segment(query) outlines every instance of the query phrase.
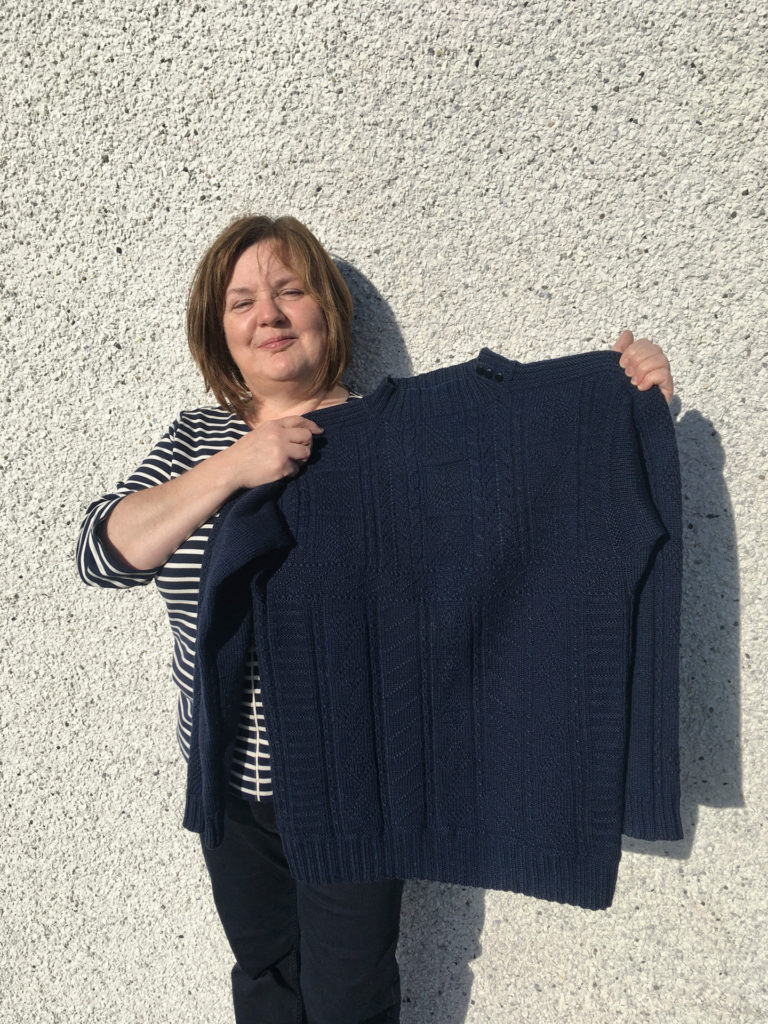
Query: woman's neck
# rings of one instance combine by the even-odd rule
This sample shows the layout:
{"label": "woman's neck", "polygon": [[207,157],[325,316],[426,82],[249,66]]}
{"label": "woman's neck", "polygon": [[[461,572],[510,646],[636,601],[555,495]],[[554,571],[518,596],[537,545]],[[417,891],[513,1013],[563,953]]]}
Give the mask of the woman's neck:
{"label": "woman's neck", "polygon": [[320,408],[343,403],[349,396],[350,392],[342,384],[337,384],[321,398],[320,393],[311,399],[304,402],[281,405],[270,402],[261,401],[253,410],[246,410],[243,418],[250,427],[254,427],[261,423],[291,415],[302,415]]}

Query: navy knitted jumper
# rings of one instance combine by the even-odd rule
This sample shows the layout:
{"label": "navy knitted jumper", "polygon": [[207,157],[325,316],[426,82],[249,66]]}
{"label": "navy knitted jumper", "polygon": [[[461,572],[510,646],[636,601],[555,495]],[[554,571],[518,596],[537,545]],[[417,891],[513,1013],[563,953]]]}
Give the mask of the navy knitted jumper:
{"label": "navy knitted jumper", "polygon": [[623,833],[646,840],[679,840],[678,667],[682,548],[680,475],[673,421],[658,386],[642,393],[630,383],[612,350],[523,364],[483,347],[477,358],[408,378],[388,378],[361,400],[305,414],[325,428],[298,476],[237,493],[223,508],[206,549],[201,577],[192,738],[185,824],[214,847],[223,837],[225,791],[237,729],[244,661],[255,636],[272,757],[275,811],[289,865],[296,878],[314,883],[419,878],[514,891],[594,909],[611,905]]}

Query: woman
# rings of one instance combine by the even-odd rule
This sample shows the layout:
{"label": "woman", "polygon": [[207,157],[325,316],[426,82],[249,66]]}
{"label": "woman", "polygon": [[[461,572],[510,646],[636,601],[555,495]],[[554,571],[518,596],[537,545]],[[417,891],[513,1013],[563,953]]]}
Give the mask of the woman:
{"label": "woman", "polygon": [[[178,739],[185,757],[189,754],[199,575],[207,538],[220,506],[235,491],[295,475],[310,456],[314,436],[323,429],[303,414],[360,397],[341,380],[350,356],[352,305],[346,286],[330,258],[308,229],[292,218],[236,220],[213,243],[197,269],[189,297],[187,326],[190,349],[219,406],[182,412],[137,471],[114,491],[91,504],[82,526],[78,548],[79,571],[86,583],[108,587],[140,585],[155,579],[167,604],[175,644],[173,674],[179,688]],[[287,867],[273,811],[268,740],[261,708],[256,652],[250,651],[223,843],[203,851],[217,908],[236,959],[232,974],[236,1021],[266,1024],[302,1020],[315,1024],[383,1024],[399,1020],[399,979],[396,958],[402,881],[314,886],[294,881]],[[658,384],[668,401],[673,391],[668,362],[658,347],[625,331],[613,348],[622,352],[621,363],[640,389]]]}

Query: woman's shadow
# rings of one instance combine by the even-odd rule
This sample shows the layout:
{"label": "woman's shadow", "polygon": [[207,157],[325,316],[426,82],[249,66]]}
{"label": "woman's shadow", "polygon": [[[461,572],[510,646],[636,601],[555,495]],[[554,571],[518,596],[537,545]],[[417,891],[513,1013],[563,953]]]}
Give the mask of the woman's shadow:
{"label": "woman's shadow", "polygon": [[[678,842],[651,843],[624,837],[623,851],[687,859],[690,854],[698,821],[698,806],[739,807],[744,805],[741,780],[739,690],[739,595],[737,555],[732,508],[723,475],[724,453],[716,429],[697,410],[689,410],[676,424],[683,493],[684,554],[680,668],[680,718],[681,812],[685,838]],[[469,964],[480,955],[485,912],[485,889],[411,880],[404,888],[399,955],[402,982],[403,1024],[430,1019],[439,1004],[442,1024],[461,1024],[466,1019],[473,977]],[[355,309],[353,354],[345,380],[361,393],[372,389],[387,375],[406,378],[414,373],[403,338],[391,309],[372,283],[346,261],[334,259],[352,294]],[[675,419],[680,413],[680,399],[675,395],[669,409]]]}

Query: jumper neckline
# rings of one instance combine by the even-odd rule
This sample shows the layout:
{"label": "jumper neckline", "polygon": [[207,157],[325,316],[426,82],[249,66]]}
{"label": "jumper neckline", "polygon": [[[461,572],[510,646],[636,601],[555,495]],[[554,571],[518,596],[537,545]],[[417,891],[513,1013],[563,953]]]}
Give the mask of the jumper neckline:
{"label": "jumper neckline", "polygon": [[[329,406],[323,409],[311,410],[311,412],[300,414],[304,416],[309,416],[319,412],[324,413],[328,410],[343,407],[352,399],[363,400],[366,396],[354,390],[342,381],[339,381],[348,392],[347,398],[333,406]],[[248,424],[242,417],[238,416],[230,411],[229,415],[235,426],[239,429],[246,433],[253,429]]]}
{"label": "jumper neckline", "polygon": [[600,350],[573,354],[525,363],[507,357],[483,345],[477,355],[468,360],[405,377],[386,376],[378,385],[354,403],[346,402],[305,414],[322,425],[331,424],[342,418],[347,427],[368,418],[370,413],[381,413],[398,393],[401,397],[412,389],[425,390],[450,384],[469,387],[490,399],[520,388],[552,383],[558,383],[602,369],[611,364],[618,366],[621,353],[613,350]]}

